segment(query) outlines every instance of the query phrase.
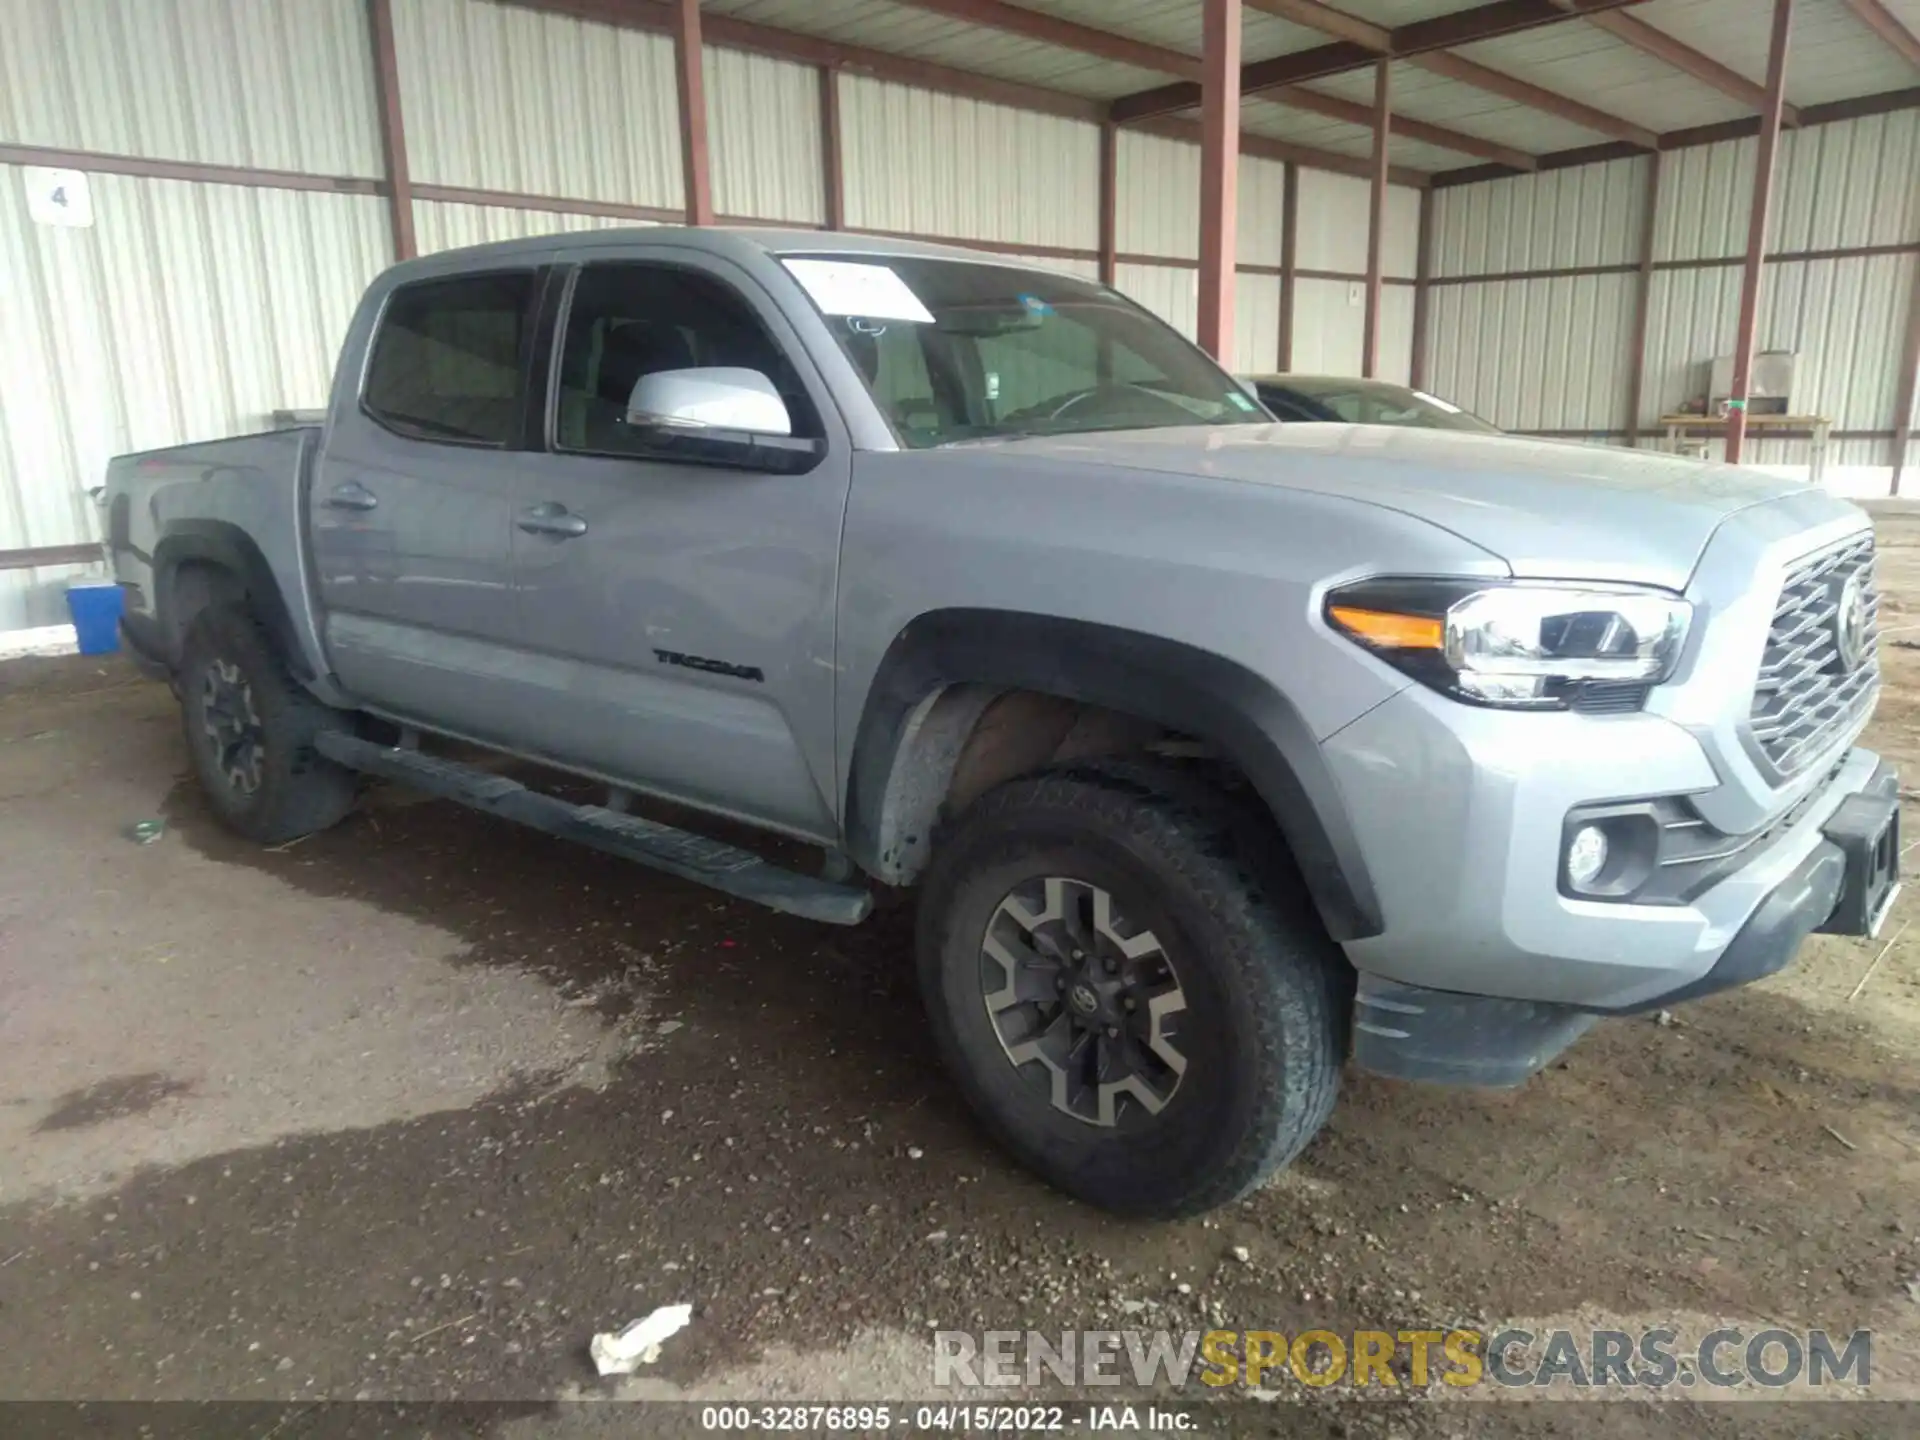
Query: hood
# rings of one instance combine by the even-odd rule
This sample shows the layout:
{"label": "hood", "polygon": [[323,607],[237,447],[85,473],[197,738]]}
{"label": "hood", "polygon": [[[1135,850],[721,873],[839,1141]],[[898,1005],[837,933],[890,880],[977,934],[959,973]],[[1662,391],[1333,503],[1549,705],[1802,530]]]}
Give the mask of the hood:
{"label": "hood", "polygon": [[1710,536],[1729,515],[1784,495],[1809,493],[1806,483],[1649,452],[1511,437],[1376,426],[1290,424],[1184,427],[1020,439],[992,445],[999,454],[1196,476],[1345,497],[1402,512],[1445,529],[1505,560],[1517,576],[1621,581],[1684,588]]}

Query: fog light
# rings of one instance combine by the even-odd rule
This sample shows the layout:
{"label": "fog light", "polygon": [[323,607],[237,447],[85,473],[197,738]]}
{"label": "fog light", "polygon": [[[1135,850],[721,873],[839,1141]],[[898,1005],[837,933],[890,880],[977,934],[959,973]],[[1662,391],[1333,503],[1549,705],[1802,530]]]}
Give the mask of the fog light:
{"label": "fog light", "polygon": [[1609,845],[1606,833],[1599,825],[1589,825],[1578,829],[1568,847],[1566,864],[1569,882],[1577,889],[1588,889],[1605,869],[1609,852]]}

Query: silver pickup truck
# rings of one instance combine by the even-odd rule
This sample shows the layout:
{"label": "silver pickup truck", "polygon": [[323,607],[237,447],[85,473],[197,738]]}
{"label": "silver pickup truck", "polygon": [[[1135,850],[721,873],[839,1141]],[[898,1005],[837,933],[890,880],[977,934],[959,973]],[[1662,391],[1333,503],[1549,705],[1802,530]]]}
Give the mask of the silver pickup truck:
{"label": "silver pickup truck", "polygon": [[[1897,890],[1897,778],[1856,742],[1878,696],[1873,532],[1858,509],[1797,482],[1647,454],[1442,431],[1273,422],[1248,391],[1157,319],[1107,288],[982,254],[841,234],[659,229],[520,240],[400,264],[374,282],[351,325],[324,425],[118,458],[108,473],[110,548],[126,597],[125,640],[179,691],[187,744],[212,808],[239,833],[274,843],[339,821],[365,775],[387,777],[823,923],[862,920],[874,885],[918,888],[917,966],[938,1047],[983,1123],[1023,1161],[1076,1196],[1134,1215],[1190,1214],[1240,1195],[1297,1154],[1329,1116],[1345,1062],[1417,1081],[1517,1085],[1593,1023],[1748,982],[1784,967],[1810,932],[1872,933]],[[635,812],[646,796],[820,847],[804,871]],[[583,805],[460,760],[475,744],[604,784],[603,803]]]}

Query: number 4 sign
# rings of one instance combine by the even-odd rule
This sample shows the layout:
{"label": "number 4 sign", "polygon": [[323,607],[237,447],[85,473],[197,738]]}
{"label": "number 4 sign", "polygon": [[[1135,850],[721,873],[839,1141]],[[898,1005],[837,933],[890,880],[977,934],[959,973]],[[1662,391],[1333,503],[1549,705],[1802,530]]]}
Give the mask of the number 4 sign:
{"label": "number 4 sign", "polygon": [[30,219],[39,224],[90,228],[94,220],[88,176],[85,172],[67,169],[27,166],[24,171]]}

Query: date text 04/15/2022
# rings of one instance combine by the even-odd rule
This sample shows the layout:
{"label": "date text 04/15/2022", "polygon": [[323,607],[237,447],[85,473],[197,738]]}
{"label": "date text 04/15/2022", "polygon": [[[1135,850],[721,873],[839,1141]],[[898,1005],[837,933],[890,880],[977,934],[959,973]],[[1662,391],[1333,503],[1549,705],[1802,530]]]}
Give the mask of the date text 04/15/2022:
{"label": "date text 04/15/2022", "polygon": [[959,1404],[946,1403],[926,1405],[806,1405],[714,1405],[701,1407],[702,1429],[723,1432],[871,1432],[893,1429],[920,1431],[999,1431],[1022,1434],[1068,1431],[1177,1433],[1194,1429],[1197,1418],[1188,1411],[1160,1407],[1113,1404],[1075,1406]]}

